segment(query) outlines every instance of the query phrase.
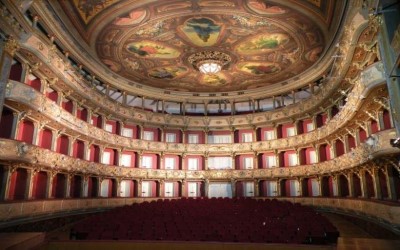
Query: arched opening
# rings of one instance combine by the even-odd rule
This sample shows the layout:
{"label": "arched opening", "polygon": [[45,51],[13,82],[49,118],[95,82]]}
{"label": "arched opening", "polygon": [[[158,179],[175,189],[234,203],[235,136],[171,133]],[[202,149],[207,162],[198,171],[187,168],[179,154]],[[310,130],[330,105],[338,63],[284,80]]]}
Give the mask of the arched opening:
{"label": "arched opening", "polygon": [[373,134],[379,132],[378,124],[377,121],[373,120],[371,120],[371,133]]}
{"label": "arched opening", "polygon": [[43,148],[51,150],[52,144],[52,140],[53,134],[51,130],[48,129],[44,129],[39,132],[39,140],[38,145]]}
{"label": "arched opening", "polygon": [[82,177],[78,175],[75,175],[71,178],[70,195],[73,198],[77,198],[81,197],[82,192],[81,187],[82,189]]}
{"label": "arched opening", "polygon": [[351,135],[349,133],[348,138],[348,142],[349,148],[350,150],[356,148],[356,142],[355,138]]}
{"label": "arched opening", "polygon": [[66,178],[67,177],[63,174],[60,173],[56,175],[55,176],[53,179],[53,185],[52,196],[56,198],[64,198],[65,196]]}
{"label": "arched opening", "polygon": [[43,171],[37,172],[33,179],[32,194],[32,198],[35,199],[45,199],[46,197],[47,179],[47,173]]}
{"label": "arched opening", "polygon": [[11,176],[9,191],[9,199],[12,200],[23,200],[26,198],[27,188],[27,181],[28,174],[26,169],[22,168],[19,168],[15,170]]}
{"label": "arched opening", "polygon": [[88,113],[88,112],[86,108],[78,108],[77,111],[77,118],[81,119],[81,120],[86,122],[87,121]]}
{"label": "arched opening", "polygon": [[57,102],[58,98],[58,92],[51,88],[47,88],[46,91],[46,97],[54,102]]}
{"label": "arched opening", "polygon": [[62,103],[61,105],[63,109],[72,114],[73,110],[73,102],[71,100],[65,99]]}
{"label": "arched opening", "polygon": [[84,142],[80,140],[76,140],[74,143],[73,148],[73,157],[81,159],[84,159],[84,153],[85,149]]}
{"label": "arched opening", "polygon": [[375,196],[374,186],[374,182],[372,177],[370,173],[367,171],[365,171],[365,175],[367,191],[367,197],[370,198]]}
{"label": "arched opening", "polygon": [[362,196],[361,181],[357,174],[353,173],[352,175],[353,181],[353,187],[354,193],[354,197],[360,197]]}
{"label": "arched opening", "polygon": [[360,142],[363,143],[364,143],[367,137],[367,134],[365,130],[361,128],[359,128],[359,134]]}
{"label": "arched opening", "polygon": [[322,191],[321,196],[325,197],[329,197],[331,196],[330,187],[331,186],[330,183],[330,177],[328,176],[323,176],[321,179],[321,193]]}
{"label": "arched opening", "polygon": [[344,154],[345,152],[344,147],[344,143],[340,140],[336,140],[335,144],[336,150],[336,156],[338,157]]}
{"label": "arched opening", "polygon": [[12,110],[6,107],[3,107],[3,109],[0,124],[0,138],[13,139],[14,139],[12,133],[14,122],[14,115]]}
{"label": "arched opening", "polygon": [[348,197],[349,195],[349,189],[348,182],[347,178],[343,175],[339,175],[338,180],[339,183],[338,183],[340,187],[340,196],[343,197]]}
{"label": "arched opening", "polygon": [[22,64],[18,61],[13,59],[11,68],[10,70],[9,79],[12,80],[16,81],[21,82],[22,74],[22,69],[23,71]]}
{"label": "arched opening", "polygon": [[61,154],[68,155],[69,151],[69,139],[66,135],[62,135],[57,139],[57,143],[56,152]]}
{"label": "arched opening", "polygon": [[100,150],[99,146],[93,144],[90,146],[89,153],[89,161],[99,163],[100,161]]}
{"label": "arched opening", "polygon": [[32,121],[26,120],[22,120],[24,121],[20,122],[19,130],[18,135],[18,140],[25,142],[29,144],[32,144],[33,140],[34,130],[34,125]]}
{"label": "arched opening", "polygon": [[27,79],[26,84],[30,86],[34,89],[40,92],[41,90],[41,79],[32,74],[29,74]]}
{"label": "arched opening", "polygon": [[99,196],[98,192],[99,186],[98,178],[94,177],[89,177],[88,180],[88,193],[87,191],[88,197],[97,197]]}
{"label": "arched opening", "polygon": [[386,177],[384,173],[380,170],[379,169],[378,174],[379,181],[381,192],[382,198],[385,199],[389,198],[389,195],[388,190]]}

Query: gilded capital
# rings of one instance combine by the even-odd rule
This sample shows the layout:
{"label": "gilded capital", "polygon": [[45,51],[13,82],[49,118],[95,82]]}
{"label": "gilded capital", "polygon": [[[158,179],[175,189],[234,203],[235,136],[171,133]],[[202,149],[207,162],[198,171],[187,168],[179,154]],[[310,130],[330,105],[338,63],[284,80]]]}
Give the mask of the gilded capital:
{"label": "gilded capital", "polygon": [[16,40],[12,38],[8,38],[5,44],[4,49],[10,56],[14,56],[16,51],[20,48],[19,42]]}

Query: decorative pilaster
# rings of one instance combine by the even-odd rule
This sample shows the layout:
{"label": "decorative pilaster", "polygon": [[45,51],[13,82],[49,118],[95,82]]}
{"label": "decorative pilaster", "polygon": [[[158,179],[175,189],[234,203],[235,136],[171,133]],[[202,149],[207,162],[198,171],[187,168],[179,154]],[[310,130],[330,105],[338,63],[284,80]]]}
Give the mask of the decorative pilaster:
{"label": "decorative pilaster", "polygon": [[120,178],[116,178],[115,180],[117,185],[116,189],[117,187],[116,193],[116,197],[121,197],[121,192],[122,194],[121,187],[121,183],[122,179]]}
{"label": "decorative pilaster", "polygon": [[165,182],[164,180],[160,180],[158,181],[159,185],[159,194],[158,192],[157,197],[165,197]]}
{"label": "decorative pilaster", "polygon": [[[6,87],[9,77],[12,64],[13,58],[16,52],[20,47],[19,42],[14,39],[11,37],[4,41],[0,39],[0,114],[2,113],[5,99],[5,95]],[[1,120],[1,115],[0,117],[0,122]]]}
{"label": "decorative pilaster", "polygon": [[347,173],[346,177],[348,181],[348,187],[349,193],[349,197],[355,197],[354,182],[353,174],[350,172],[348,173]]}
{"label": "decorative pilaster", "polygon": [[27,181],[26,185],[27,185],[26,189],[25,198],[29,200],[34,198],[32,193],[33,191],[34,180],[35,176],[39,171],[38,169],[27,169]]}
{"label": "decorative pilaster", "polygon": [[82,178],[81,186],[81,198],[87,198],[88,196],[88,189],[89,177],[88,175],[84,175],[80,177]]}
{"label": "decorative pilaster", "polygon": [[10,165],[8,166],[4,166],[3,173],[3,178],[2,183],[4,183],[0,190],[1,190],[0,196],[0,200],[6,201],[9,200],[9,194],[11,182],[11,178],[12,174],[16,171],[17,167],[15,166]]}
{"label": "decorative pilaster", "polygon": [[367,182],[366,181],[365,170],[360,170],[359,175],[361,187],[361,191],[362,195],[363,198],[367,198],[368,196]]}
{"label": "decorative pilaster", "polygon": [[52,199],[54,198],[53,193],[53,184],[54,178],[57,174],[57,172],[53,171],[48,171],[47,173],[47,177],[46,194],[46,199]]}
{"label": "decorative pilaster", "polygon": [[232,198],[237,196],[236,193],[236,186],[237,180],[233,179],[231,179],[231,184],[232,194]]}
{"label": "decorative pilaster", "polygon": [[180,191],[181,197],[188,197],[186,190],[187,181],[184,179],[182,181],[181,179],[180,185],[181,183],[180,187]]}
{"label": "decorative pilaster", "polygon": [[185,162],[186,157],[186,153],[182,153],[181,158],[181,164],[180,169],[183,170],[187,170],[187,168]]}
{"label": "decorative pilaster", "polygon": [[304,178],[302,177],[298,177],[297,180],[299,184],[298,196],[306,196],[304,195],[303,182]]}
{"label": "decorative pilaster", "polygon": [[143,196],[142,183],[142,179],[139,179],[137,182],[137,195],[138,197],[142,197]]}
{"label": "decorative pilaster", "polygon": [[371,172],[372,177],[374,185],[374,189],[375,197],[373,198],[378,199],[382,199],[382,194],[380,182],[379,173],[379,169],[380,168],[374,167]]}
{"label": "decorative pilaster", "polygon": [[388,188],[388,195],[390,200],[396,200],[396,188],[393,175],[394,175],[393,170],[393,168],[389,165],[385,165],[383,169],[382,170],[385,175],[387,188]]}
{"label": "decorative pilaster", "polygon": [[260,195],[259,190],[260,192],[259,188],[260,190],[259,183],[260,183],[258,179],[255,179],[254,182],[254,195],[255,197],[259,197]]}
{"label": "decorative pilaster", "polygon": [[258,169],[259,167],[258,154],[259,153],[255,151],[254,153],[253,160],[253,169]]}
{"label": "decorative pilaster", "polygon": [[205,179],[204,184],[205,184],[204,187],[205,190],[204,191],[205,197],[209,197],[209,191],[208,193],[209,189],[209,179]]}
{"label": "decorative pilaster", "polygon": [[71,196],[71,181],[72,183],[73,174],[67,174],[66,176],[65,191],[65,198],[70,198]]}

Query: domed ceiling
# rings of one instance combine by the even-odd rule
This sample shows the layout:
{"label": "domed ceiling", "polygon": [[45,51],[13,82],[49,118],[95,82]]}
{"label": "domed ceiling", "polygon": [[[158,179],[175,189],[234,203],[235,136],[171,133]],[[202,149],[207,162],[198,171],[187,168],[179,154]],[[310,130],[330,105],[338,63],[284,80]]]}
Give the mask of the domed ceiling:
{"label": "domed ceiling", "polygon": [[[172,1],[86,1],[74,0],[75,13],[79,13],[81,26],[85,30],[86,40],[91,41],[98,58],[107,67],[117,74],[140,84],[168,90],[198,92],[218,92],[237,91],[262,87],[285,81],[309,70],[320,58],[331,38],[328,33],[331,24],[335,1],[320,1],[316,0],[290,1],[247,0],[225,1],[212,0]],[[204,74],[199,72],[197,63],[200,58],[206,58],[210,54],[224,54],[225,64],[218,74]]]}

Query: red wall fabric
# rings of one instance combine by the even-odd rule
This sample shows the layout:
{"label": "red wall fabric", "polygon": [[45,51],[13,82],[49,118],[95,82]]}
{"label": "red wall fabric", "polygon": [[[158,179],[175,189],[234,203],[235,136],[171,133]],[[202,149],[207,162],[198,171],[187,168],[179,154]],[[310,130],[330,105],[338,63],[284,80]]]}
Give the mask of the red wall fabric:
{"label": "red wall fabric", "polygon": [[336,140],[335,146],[336,148],[336,156],[338,157],[344,154],[345,153],[344,146],[343,142],[340,140]]}
{"label": "red wall fabric", "polygon": [[88,113],[86,108],[78,108],[77,111],[77,118],[78,118],[84,121],[88,121],[87,120]]}
{"label": "red wall fabric", "polygon": [[82,141],[78,140],[77,139],[74,143],[73,148],[73,157],[81,159],[84,159],[84,149],[85,151],[84,143]]}
{"label": "red wall fabric", "polygon": [[9,198],[12,200],[21,200],[25,199],[25,195],[27,183],[27,173],[26,169],[20,168],[19,168],[12,174],[11,178],[9,192]]}
{"label": "red wall fabric", "polygon": [[53,196],[56,198],[64,198],[65,196],[65,190],[66,180],[65,175],[61,174],[57,174],[54,178],[53,183]]}
{"label": "red wall fabric", "polygon": [[386,110],[384,110],[383,113],[383,118],[384,128],[382,130],[386,129],[390,129],[392,127],[391,124],[390,117],[390,113]]}
{"label": "red wall fabric", "polygon": [[29,144],[32,144],[33,140],[34,126],[32,122],[27,120],[26,120],[22,122],[21,121],[19,129],[18,138],[19,140],[25,142]]}
{"label": "red wall fabric", "polygon": [[63,135],[57,139],[57,147],[56,152],[63,154],[68,155],[68,151],[69,139],[67,136]]}
{"label": "red wall fabric", "polygon": [[46,172],[38,172],[34,177],[33,181],[32,192],[32,197],[35,199],[45,199],[46,197],[47,178],[47,176]]}
{"label": "red wall fabric", "polygon": [[70,100],[69,100],[65,102],[62,102],[62,108],[67,111],[67,112],[72,113],[73,109],[73,102]]}
{"label": "red wall fabric", "polygon": [[44,129],[39,132],[39,141],[38,145],[43,148],[51,150],[52,138],[53,134],[52,133],[49,129]]}
{"label": "red wall fabric", "polygon": [[53,90],[52,92],[46,92],[46,94],[47,98],[53,101],[53,102],[57,102],[58,96],[58,92],[57,92]]}
{"label": "red wall fabric", "polygon": [[40,92],[41,86],[41,80],[39,78],[35,78],[37,79],[31,80],[28,79],[26,83],[26,84],[30,86],[34,89]]}

